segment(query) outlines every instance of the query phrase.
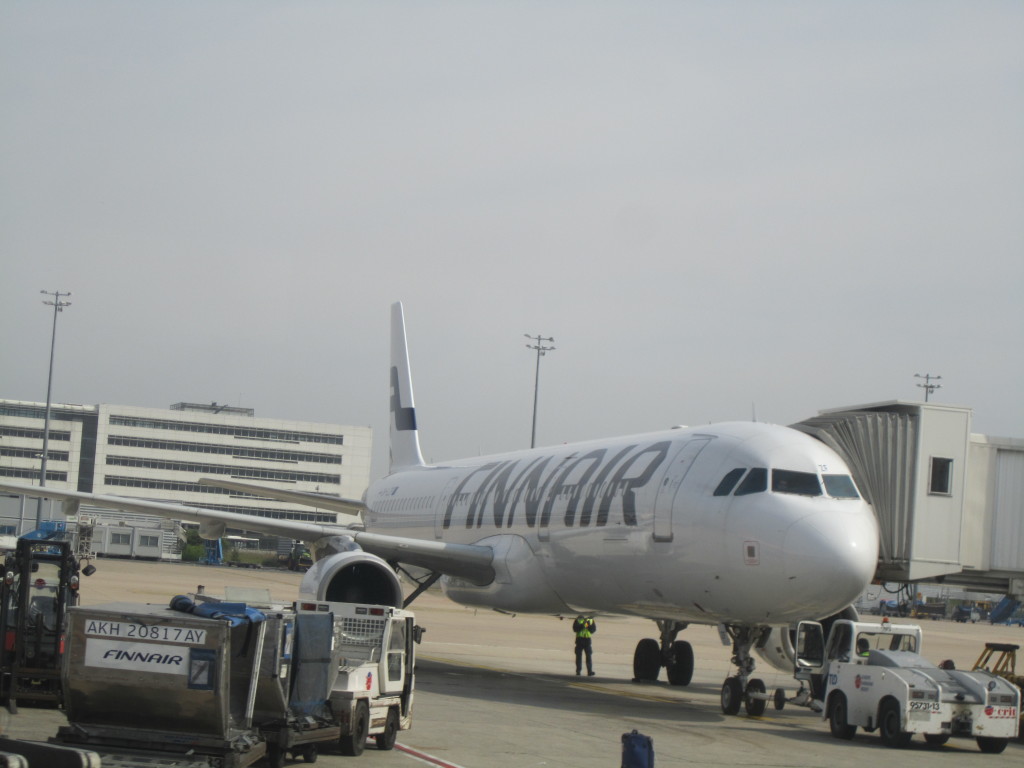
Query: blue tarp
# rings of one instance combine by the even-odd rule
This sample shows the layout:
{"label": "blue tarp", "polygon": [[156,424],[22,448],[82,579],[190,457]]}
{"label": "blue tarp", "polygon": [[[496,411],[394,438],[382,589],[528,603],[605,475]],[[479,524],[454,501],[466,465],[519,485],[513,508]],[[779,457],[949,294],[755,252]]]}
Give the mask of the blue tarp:
{"label": "blue tarp", "polygon": [[197,603],[187,596],[183,595],[177,595],[170,602],[170,609],[185,612],[201,617],[226,620],[233,627],[238,627],[248,621],[252,624],[256,624],[265,620],[265,615],[257,609],[248,607],[245,603],[229,602]]}
{"label": "blue tarp", "polygon": [[989,619],[992,624],[1001,623],[1009,619],[1015,612],[1020,605],[1020,603],[1009,596],[1005,596],[990,613]]}

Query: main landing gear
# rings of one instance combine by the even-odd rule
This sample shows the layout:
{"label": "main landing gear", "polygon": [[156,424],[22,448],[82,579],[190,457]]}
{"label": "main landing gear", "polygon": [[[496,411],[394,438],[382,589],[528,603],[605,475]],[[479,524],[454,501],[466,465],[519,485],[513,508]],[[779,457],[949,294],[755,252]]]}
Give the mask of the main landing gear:
{"label": "main landing gear", "polygon": [[725,680],[721,690],[721,705],[723,713],[729,715],[738,714],[742,704],[748,715],[759,716],[763,714],[770,699],[764,683],[761,679],[751,677],[756,663],[750,654],[751,649],[770,629],[733,625],[724,625],[724,630],[733,641],[733,655],[731,661],[738,667],[738,674]]}
{"label": "main landing gear", "polygon": [[688,625],[684,623],[660,618],[656,623],[660,631],[660,641],[650,638],[642,639],[635,649],[633,665],[635,681],[653,682],[657,680],[662,667],[666,668],[669,684],[683,686],[688,685],[692,679],[694,664],[693,648],[689,642],[676,640],[678,633]]}

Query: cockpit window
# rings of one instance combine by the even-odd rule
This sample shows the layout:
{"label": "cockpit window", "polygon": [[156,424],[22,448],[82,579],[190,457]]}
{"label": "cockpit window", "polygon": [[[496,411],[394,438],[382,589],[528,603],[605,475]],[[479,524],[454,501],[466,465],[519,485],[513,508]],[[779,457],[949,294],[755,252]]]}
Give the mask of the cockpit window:
{"label": "cockpit window", "polygon": [[714,491],[713,496],[726,496],[730,494],[737,483],[746,470],[743,468],[735,468],[728,472],[722,479]]}
{"label": "cockpit window", "polygon": [[856,499],[860,498],[859,494],[853,482],[852,478],[848,475],[833,475],[825,474],[823,477],[826,491],[830,497],[841,499]]}
{"label": "cockpit window", "polygon": [[767,468],[752,468],[737,489],[734,495],[739,496],[763,492],[767,490]]}
{"label": "cockpit window", "polygon": [[809,496],[822,496],[822,489],[816,474],[812,473],[775,469],[772,473],[772,490],[776,492]]}

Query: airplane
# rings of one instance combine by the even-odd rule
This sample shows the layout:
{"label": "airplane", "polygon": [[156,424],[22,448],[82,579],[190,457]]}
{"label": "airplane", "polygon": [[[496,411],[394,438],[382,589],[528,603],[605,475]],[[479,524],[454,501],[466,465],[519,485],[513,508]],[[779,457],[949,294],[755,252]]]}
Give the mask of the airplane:
{"label": "airplane", "polygon": [[[852,604],[871,581],[878,561],[879,533],[873,510],[860,494],[845,463],[830,447],[793,428],[756,422],[728,422],[427,464],[420,449],[403,307],[392,305],[390,388],[390,471],[372,483],[360,500],[203,477],[201,483],[359,516],[346,526],[279,520],[131,498],[0,483],[0,491],[62,500],[69,515],[82,503],[197,522],[203,538],[219,538],[229,526],[307,541],[315,562],[303,578],[299,593],[318,599],[406,605],[439,580],[442,592],[457,603],[515,613],[628,615],[655,620],[660,637],[640,639],[633,656],[634,677],[642,681],[655,681],[664,666],[670,685],[688,685],[695,669],[691,644],[676,637],[690,623],[715,625],[731,640],[735,672],[722,683],[721,706],[725,714],[762,714],[769,698],[762,680],[755,678],[752,650],[774,667],[792,672],[794,655],[789,627],[799,620],[856,617]],[[399,572],[418,585],[404,597]]]}

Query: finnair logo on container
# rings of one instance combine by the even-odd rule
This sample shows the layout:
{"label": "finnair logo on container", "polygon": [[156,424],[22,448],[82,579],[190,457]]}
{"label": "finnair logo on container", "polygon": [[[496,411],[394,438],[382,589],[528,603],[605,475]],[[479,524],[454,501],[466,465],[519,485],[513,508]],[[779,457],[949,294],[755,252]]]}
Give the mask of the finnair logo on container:
{"label": "finnair logo on container", "polygon": [[89,639],[86,646],[85,657],[86,666],[123,670],[185,675],[187,670],[186,656],[180,646],[174,646],[146,643],[130,643],[117,641]]}

